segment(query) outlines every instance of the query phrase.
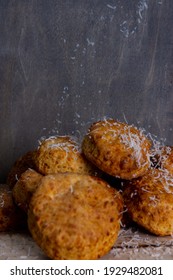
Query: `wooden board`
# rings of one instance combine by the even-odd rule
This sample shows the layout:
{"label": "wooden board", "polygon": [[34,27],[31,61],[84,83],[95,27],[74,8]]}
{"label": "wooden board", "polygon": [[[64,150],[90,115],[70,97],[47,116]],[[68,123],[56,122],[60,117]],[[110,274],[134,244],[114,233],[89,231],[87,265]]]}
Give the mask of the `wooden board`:
{"label": "wooden board", "polygon": [[27,151],[37,147],[39,138],[57,134],[71,134],[82,137],[91,123],[106,116],[118,119],[145,128],[147,132],[157,135],[159,140],[166,138],[166,144],[173,144],[173,134],[172,130],[173,118],[173,80],[172,76],[173,68],[173,0],[158,0],[154,1],[144,0],[117,1],[109,0],[82,1],[78,0],[50,0],[24,1],[0,0],[0,134],[0,183],[4,182],[11,166],[16,159]]}

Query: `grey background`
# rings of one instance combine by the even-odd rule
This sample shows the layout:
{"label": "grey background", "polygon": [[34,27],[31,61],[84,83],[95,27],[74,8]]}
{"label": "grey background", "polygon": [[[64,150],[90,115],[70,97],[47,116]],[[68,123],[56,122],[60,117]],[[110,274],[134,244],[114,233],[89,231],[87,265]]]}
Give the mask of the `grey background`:
{"label": "grey background", "polygon": [[173,1],[169,0],[88,0],[84,1],[80,0],[0,0],[0,182],[4,182],[7,174],[14,161],[26,152],[36,148],[41,137],[46,137],[57,134],[72,134],[82,138],[91,123],[105,117],[110,117],[136,125],[157,136],[158,141],[164,139],[165,144],[172,145],[173,139],[172,125],[173,121],[173,19]]}

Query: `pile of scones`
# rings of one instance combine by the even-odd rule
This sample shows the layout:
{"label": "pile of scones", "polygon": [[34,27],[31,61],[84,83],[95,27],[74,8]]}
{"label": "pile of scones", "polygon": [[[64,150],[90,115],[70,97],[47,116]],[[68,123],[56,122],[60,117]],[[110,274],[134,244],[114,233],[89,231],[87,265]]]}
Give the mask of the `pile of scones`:
{"label": "pile of scones", "polygon": [[127,227],[132,223],[157,236],[173,235],[173,146],[162,146],[156,147],[150,138],[146,136],[142,130],[128,124],[111,119],[104,119],[92,124],[80,144],[73,136],[53,136],[43,140],[36,150],[28,152],[16,161],[9,172],[6,184],[0,185],[0,231],[18,230],[27,227],[34,240],[49,258],[62,260],[79,259],[87,260],[98,259],[110,251],[117,239],[121,226]]}

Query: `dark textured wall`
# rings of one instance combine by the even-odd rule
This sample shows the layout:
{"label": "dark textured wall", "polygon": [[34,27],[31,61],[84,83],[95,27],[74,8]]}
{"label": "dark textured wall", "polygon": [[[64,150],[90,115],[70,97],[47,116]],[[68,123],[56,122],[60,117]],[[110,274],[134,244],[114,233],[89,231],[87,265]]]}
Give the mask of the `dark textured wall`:
{"label": "dark textured wall", "polygon": [[173,1],[169,0],[88,0],[84,1],[78,0],[0,0],[0,178],[3,182],[13,162],[23,153],[36,147],[41,137],[57,134],[73,134],[82,137],[91,123],[104,117],[111,117],[141,127],[161,138],[166,139],[166,144],[173,145],[173,133],[172,129],[173,119]]}

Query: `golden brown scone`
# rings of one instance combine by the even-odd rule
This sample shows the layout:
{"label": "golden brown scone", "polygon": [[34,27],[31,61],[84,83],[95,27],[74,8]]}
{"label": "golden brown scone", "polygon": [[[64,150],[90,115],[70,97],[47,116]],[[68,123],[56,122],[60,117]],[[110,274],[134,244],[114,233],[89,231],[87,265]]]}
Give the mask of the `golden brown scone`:
{"label": "golden brown scone", "polygon": [[160,146],[157,150],[153,151],[153,155],[152,159],[155,167],[166,171],[170,174],[173,175],[173,147],[171,146]]}
{"label": "golden brown scone", "polygon": [[53,174],[59,172],[72,172],[84,174],[90,174],[92,175],[96,173],[96,168],[86,160],[79,150],[79,147],[76,141],[69,136],[54,136],[56,137],[51,137],[43,141],[39,147],[38,150],[36,161],[37,170],[44,175]]}
{"label": "golden brown scone", "polygon": [[43,178],[40,185],[32,196],[28,212],[28,226],[33,238],[50,259],[97,259],[109,251],[116,241],[120,226],[121,212],[123,208],[122,197],[116,189],[112,188],[104,181],[99,178],[93,176],[71,173],[58,173],[54,175],[48,175]]}
{"label": "golden brown scone", "polygon": [[20,177],[20,178],[15,185],[12,190],[13,197],[15,202],[21,209],[27,213],[28,207],[32,194],[34,193],[38,186],[43,176],[32,169],[27,169]]}
{"label": "golden brown scone", "polygon": [[11,188],[7,185],[5,184],[1,184],[0,187],[0,232],[4,231],[8,231],[20,229],[24,228],[26,225],[26,217],[22,212],[15,204],[12,197],[12,192]]}
{"label": "golden brown scone", "polygon": [[123,193],[124,202],[128,210],[128,213],[132,220],[152,233],[156,235],[163,236],[169,235],[173,234],[173,178],[163,171],[156,169],[151,169],[147,174],[142,177],[133,180],[127,184],[125,189]]}
{"label": "golden brown scone", "polygon": [[89,129],[88,134],[84,137],[82,145],[82,149],[86,157],[94,164],[99,168],[110,175],[129,180],[140,176],[146,173],[150,165],[150,161],[149,154],[151,144],[149,140],[142,134],[142,132],[133,126],[113,120],[105,120],[94,123]]}
{"label": "golden brown scone", "polygon": [[9,185],[12,189],[20,177],[22,173],[26,171],[29,168],[35,169],[35,160],[37,152],[38,151],[30,151],[28,152],[20,157],[20,158],[16,160],[9,173],[7,177],[7,182],[6,180],[7,185]]}

